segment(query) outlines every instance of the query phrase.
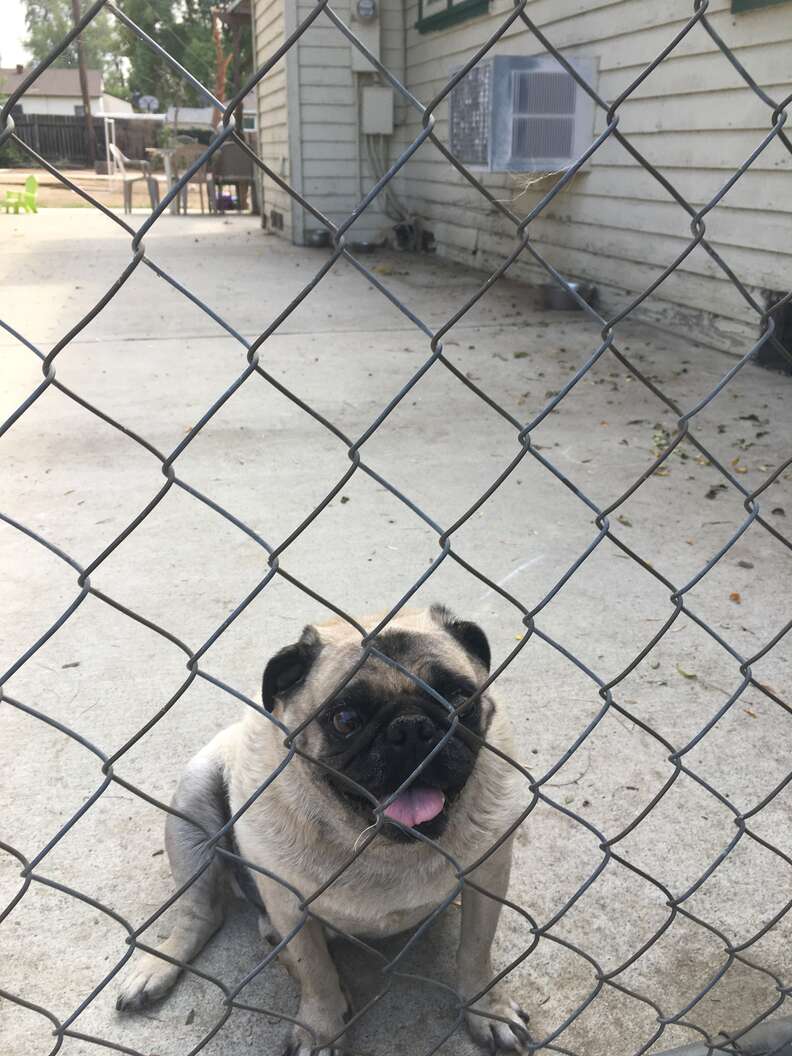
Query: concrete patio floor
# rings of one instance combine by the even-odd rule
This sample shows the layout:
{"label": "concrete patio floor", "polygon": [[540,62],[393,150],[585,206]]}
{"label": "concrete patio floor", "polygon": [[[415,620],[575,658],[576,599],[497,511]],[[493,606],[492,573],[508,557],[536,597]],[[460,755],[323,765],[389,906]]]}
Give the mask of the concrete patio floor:
{"label": "concrete patio floor", "polygon": [[[245,350],[185,297],[140,265],[112,301],[56,358],[57,379],[168,453],[245,367]],[[50,387],[1,439],[0,509],[88,566],[157,493],[164,481],[157,458]],[[429,355],[429,341],[349,264],[340,261],[259,351],[268,372],[352,437],[359,436]],[[345,446],[259,376],[251,376],[178,458],[177,473],[275,545],[285,539],[349,468]],[[626,828],[672,775],[667,748],[613,710],[543,789],[560,808],[541,802],[519,830],[510,898],[545,925],[604,859],[596,835],[562,811],[577,813],[609,839]],[[170,642],[90,596],[66,623],[7,683],[6,691],[112,754],[157,712],[185,678],[184,654]],[[264,575],[267,555],[251,539],[181,489],[175,488],[91,577],[92,585],[197,649]],[[452,524],[494,480],[518,451],[515,429],[437,362],[362,449],[363,458],[443,526]],[[358,613],[392,606],[438,554],[436,534],[384,489],[359,472],[282,558],[282,567],[345,610]],[[130,238],[106,218],[89,210],[52,210],[2,221],[2,319],[45,352],[104,294],[130,260]],[[704,919],[736,945],[762,929],[789,901],[792,871],[786,861],[747,836],[689,899],[663,936],[615,980],[674,1016],[726,964],[724,941],[695,922]],[[145,238],[146,253],[251,340],[262,332],[326,261],[326,251],[297,249],[259,231],[255,218],[166,217]],[[662,890],[613,861],[512,974],[512,991],[531,1014],[534,1038],[555,1032],[598,985],[593,965],[561,943],[581,946],[608,973],[629,960],[669,917]],[[598,328],[579,313],[542,313],[534,290],[502,281],[446,335],[447,358],[522,422],[528,422],[599,345]],[[675,428],[675,416],[607,353],[532,435],[542,454],[603,509],[644,471]],[[534,459],[528,458],[453,538],[456,552],[529,606],[535,606],[598,534],[590,510]],[[35,882],[0,927],[0,987],[67,1018],[126,951],[124,928],[94,906]],[[140,925],[171,893],[160,811],[114,783],[36,869]],[[673,612],[668,590],[606,538],[537,618],[537,625],[606,681],[621,673]],[[612,516],[613,532],[677,586],[691,579],[745,520],[741,499],[691,447],[684,447]],[[0,708],[1,838],[31,859],[102,783],[97,757],[39,720],[4,704]],[[742,682],[738,662],[684,615],[612,695],[631,713],[680,749],[716,714]],[[689,606],[743,657],[757,653],[790,619],[789,550],[755,523],[688,596]],[[498,681],[497,696],[514,718],[520,763],[545,775],[601,707],[595,684],[560,653],[533,637]],[[728,806],[683,774],[650,815],[613,849],[679,898],[720,854],[737,831]],[[685,760],[741,812],[759,804],[789,772],[792,717],[750,687]],[[788,455],[792,380],[747,365],[691,425],[694,432],[752,488]],[[76,572],[31,539],[0,521],[1,669],[6,670],[78,595]],[[192,975],[162,1004],[139,1016],[116,1013],[114,980],[79,1017],[71,1029],[152,1056],[186,1056],[223,1014],[221,992]],[[278,576],[203,656],[201,668],[255,699],[266,658],[327,612]],[[117,763],[118,775],[167,802],[188,758],[244,706],[199,678],[166,716]],[[788,915],[749,950],[737,961],[684,1019],[712,1031],[744,1027],[778,1000],[776,980],[792,983],[791,927]],[[455,1012],[443,990],[404,981],[351,1031],[350,1051],[367,1056],[422,1055],[450,1028]],[[687,411],[736,361],[696,343],[627,320],[618,327],[620,348]],[[482,274],[429,257],[382,255],[363,258],[379,279],[432,328],[440,326],[481,285]],[[607,985],[556,1042],[565,1051],[594,1056],[635,1054],[654,1034],[657,1016],[651,1006]],[[485,627],[498,663],[524,632],[517,610],[449,559],[421,589],[414,603],[441,601]],[[263,956],[252,909],[241,903],[196,965],[232,985]],[[237,1010],[203,1051],[214,1056],[277,1056],[287,1027],[271,1017]],[[0,330],[0,421],[41,383],[40,363],[25,346]],[[409,956],[406,970],[452,983],[459,910],[452,906]],[[50,1022],[0,999],[3,1056],[45,1055],[52,1045]],[[245,990],[245,1001],[294,1015],[297,991],[282,966],[274,963]],[[792,856],[791,793],[786,788],[751,820],[751,831]],[[376,961],[342,944],[339,963],[359,1006],[381,983]],[[498,969],[519,956],[533,938],[526,920],[507,909],[495,944]],[[790,695],[788,636],[754,666],[754,675],[782,697]],[[761,498],[763,514],[782,531],[792,515],[792,473],[786,472]],[[0,853],[0,910],[20,887],[18,862]],[[668,1028],[652,1051],[699,1039],[694,1029]],[[73,1036],[63,1043],[63,1056],[86,1056],[107,1050]],[[476,1050],[460,1031],[440,1052],[468,1056]],[[145,935],[153,943],[168,930],[167,915]]]}
{"label": "concrete patio floor", "polygon": [[[73,192],[47,170],[30,166],[17,168],[0,168],[0,197],[4,197],[6,190],[19,191],[29,175],[34,175],[38,183],[37,204],[39,208],[77,208],[92,209],[91,205]],[[119,179],[99,174],[87,169],[65,169],[64,174],[82,189],[90,193],[97,201],[111,209],[123,210],[123,185]],[[202,196],[198,183],[189,183],[188,188],[188,212],[208,212],[205,189]],[[131,184],[132,201],[134,208],[149,211],[149,196],[145,180],[141,179]],[[160,186],[160,197],[164,196],[167,189],[164,173],[153,173]]]}

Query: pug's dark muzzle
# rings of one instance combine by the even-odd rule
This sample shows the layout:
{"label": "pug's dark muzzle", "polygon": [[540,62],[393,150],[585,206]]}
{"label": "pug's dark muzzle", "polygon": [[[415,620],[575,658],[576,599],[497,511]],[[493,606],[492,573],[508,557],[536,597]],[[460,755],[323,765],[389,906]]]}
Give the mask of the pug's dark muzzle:
{"label": "pug's dark muzzle", "polygon": [[334,769],[328,773],[328,780],[335,791],[371,823],[375,804],[359,789],[365,789],[379,804],[388,799],[429,759],[423,768],[384,810],[386,824],[383,830],[391,839],[412,839],[411,829],[430,838],[441,836],[447,824],[450,809],[473,771],[478,749],[478,738],[460,722],[441,745],[448,732],[450,719],[444,714],[437,721],[421,707],[404,708],[381,725],[372,736],[339,759],[332,761]]}

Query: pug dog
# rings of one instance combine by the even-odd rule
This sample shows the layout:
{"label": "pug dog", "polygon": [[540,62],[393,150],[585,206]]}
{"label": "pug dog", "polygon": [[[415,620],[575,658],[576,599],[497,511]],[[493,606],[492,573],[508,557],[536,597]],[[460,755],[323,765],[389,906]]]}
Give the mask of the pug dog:
{"label": "pug dog", "polygon": [[[278,954],[301,987],[299,1010],[288,1047],[287,1056],[331,1055],[342,1052],[349,1005],[327,945],[336,930],[369,940],[414,929],[459,887],[453,861],[468,871],[462,891],[461,935],[458,956],[458,990],[472,1038],[494,1051],[521,1051],[527,1036],[524,1013],[499,983],[492,988],[491,946],[508,885],[512,853],[510,828],[520,816],[519,773],[481,741],[509,755],[512,750],[507,717],[488,691],[476,695],[490,668],[490,648],[484,632],[474,623],[455,618],[441,605],[429,610],[400,614],[376,637],[376,647],[391,663],[371,655],[361,664],[360,634],[342,622],[306,627],[298,641],[277,653],[265,667],[262,690],[265,715],[249,708],[242,721],[222,731],[187,765],[166,824],[166,846],[174,879],[179,887],[200,873],[176,902],[176,926],[155,954],[137,951],[116,1002],[120,1010],[137,1010],[162,997],[177,981],[182,963],[192,960],[222,923],[231,856],[216,853],[211,837],[252,797],[252,801],[220,844],[255,868],[243,868],[244,881],[260,905],[262,934],[277,943],[289,939]],[[298,750],[258,797],[257,791],[290,752],[283,730],[300,728],[293,741]],[[457,725],[439,748],[451,725],[450,708],[459,709]],[[430,694],[405,672],[413,673],[435,692]]]}

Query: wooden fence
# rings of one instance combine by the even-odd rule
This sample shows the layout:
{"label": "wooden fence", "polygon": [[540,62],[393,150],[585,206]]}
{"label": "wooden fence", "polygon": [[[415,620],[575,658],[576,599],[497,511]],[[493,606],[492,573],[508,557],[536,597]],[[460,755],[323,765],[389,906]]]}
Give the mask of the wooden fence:
{"label": "wooden fence", "polygon": [[[51,163],[87,167],[89,157],[85,124],[83,117],[64,115],[43,115],[22,113],[14,117],[18,137]],[[161,124],[153,120],[130,120],[116,117],[115,122],[115,141],[121,151],[129,158],[140,159],[145,157],[145,148],[156,145],[156,133]],[[106,157],[105,131],[103,119],[94,116],[93,121],[95,131],[97,161],[102,162]]]}

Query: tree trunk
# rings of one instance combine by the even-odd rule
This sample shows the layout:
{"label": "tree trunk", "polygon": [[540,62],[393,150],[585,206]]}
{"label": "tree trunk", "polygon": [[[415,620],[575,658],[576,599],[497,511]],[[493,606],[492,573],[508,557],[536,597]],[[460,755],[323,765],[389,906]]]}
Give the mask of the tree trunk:
{"label": "tree trunk", "polygon": [[[96,162],[96,143],[95,132],[91,110],[90,95],[85,64],[83,45],[81,35],[77,35],[76,44],[78,57],[79,77],[83,102],[84,116],[89,165],[93,168]],[[71,0],[73,20],[76,27],[81,17],[80,8],[80,0]]]}
{"label": "tree trunk", "polygon": [[[239,91],[241,84],[241,22],[237,18],[233,25],[233,45],[232,43],[234,57],[233,64],[233,94],[236,95]],[[236,128],[238,134],[244,139],[243,122],[243,100],[241,100],[235,112]]]}
{"label": "tree trunk", "polygon": [[[218,7],[211,7],[212,33],[215,51],[215,96],[222,104],[226,98],[226,81],[228,67],[232,59],[232,54],[225,55],[222,32],[223,28],[222,13]],[[217,130],[220,119],[220,111],[214,109],[212,115],[212,127]]]}

